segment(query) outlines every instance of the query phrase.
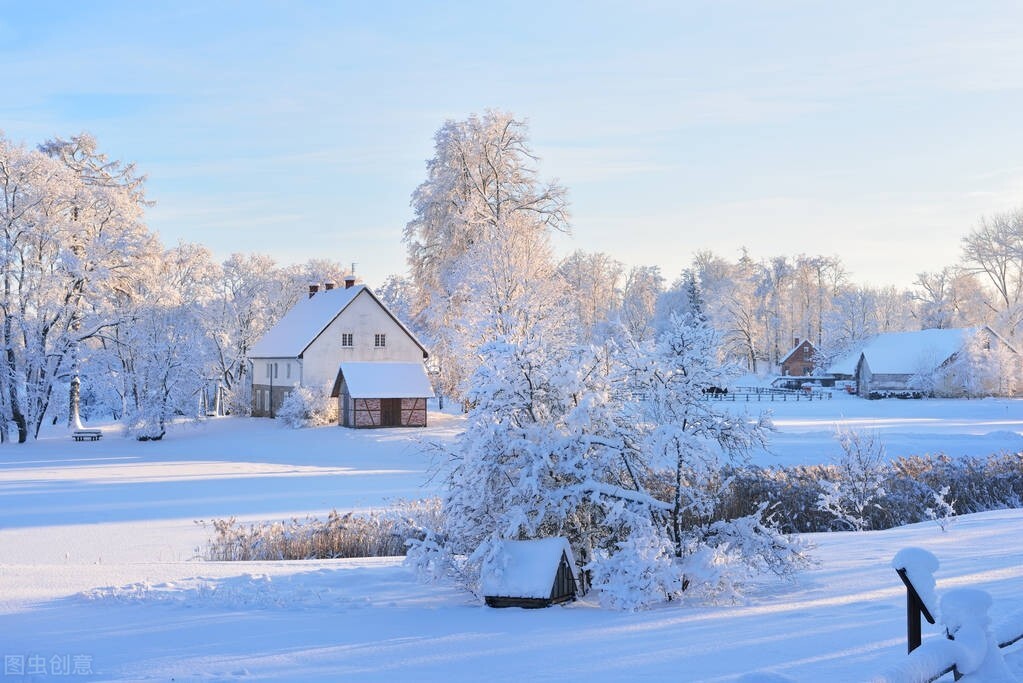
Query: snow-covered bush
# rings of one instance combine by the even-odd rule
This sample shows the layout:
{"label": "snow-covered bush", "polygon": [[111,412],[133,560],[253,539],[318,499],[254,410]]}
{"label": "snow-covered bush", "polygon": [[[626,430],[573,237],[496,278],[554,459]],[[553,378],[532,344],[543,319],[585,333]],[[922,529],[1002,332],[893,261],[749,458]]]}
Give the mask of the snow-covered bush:
{"label": "snow-covered bush", "polygon": [[929,518],[936,522],[940,529],[944,532],[950,528],[955,519],[956,514],[954,506],[955,501],[949,499],[950,487],[947,485],[942,487],[939,491],[932,491],[933,506],[926,508],[925,512]]}
{"label": "snow-covered bush", "polygon": [[332,424],[337,421],[337,405],[336,400],[330,397],[330,392],[325,388],[317,390],[301,386],[296,383],[293,388],[285,397],[275,416],[285,425],[296,429],[300,428]]}
{"label": "snow-covered bush", "polygon": [[868,528],[870,511],[883,508],[881,502],[885,495],[884,485],[886,470],[885,448],[877,434],[850,430],[839,430],[836,435],[843,452],[835,468],[837,479],[822,481],[823,490],[818,499],[817,508],[834,515],[835,521],[852,530],[862,530]]}

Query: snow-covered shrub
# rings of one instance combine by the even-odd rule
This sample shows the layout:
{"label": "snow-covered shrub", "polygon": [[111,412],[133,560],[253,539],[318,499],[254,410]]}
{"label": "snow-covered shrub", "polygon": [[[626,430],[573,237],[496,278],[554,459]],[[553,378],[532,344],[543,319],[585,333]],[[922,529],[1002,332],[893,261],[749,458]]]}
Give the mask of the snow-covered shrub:
{"label": "snow-covered shrub", "polygon": [[862,530],[870,527],[869,514],[874,510],[882,509],[882,501],[885,495],[884,485],[887,465],[884,446],[877,433],[866,433],[854,430],[839,430],[836,435],[844,453],[835,465],[836,479],[822,482],[823,490],[818,499],[817,508],[833,515],[836,522],[851,530]]}
{"label": "snow-covered shrub", "polygon": [[955,501],[949,499],[950,487],[947,485],[942,487],[939,491],[932,491],[933,506],[926,508],[925,512],[929,518],[936,522],[940,529],[944,532],[950,528],[955,519],[956,515],[954,505]]}
{"label": "snow-covered shrub", "polygon": [[336,400],[330,397],[330,392],[323,388],[318,390],[300,386],[296,383],[292,390],[286,395],[275,416],[284,424],[294,429],[331,424],[337,422],[337,407]]}
{"label": "snow-covered shrub", "polygon": [[252,408],[252,390],[251,385],[247,382],[242,382],[229,389],[225,389],[224,396],[225,407],[228,414],[239,416],[247,416],[251,414]]}

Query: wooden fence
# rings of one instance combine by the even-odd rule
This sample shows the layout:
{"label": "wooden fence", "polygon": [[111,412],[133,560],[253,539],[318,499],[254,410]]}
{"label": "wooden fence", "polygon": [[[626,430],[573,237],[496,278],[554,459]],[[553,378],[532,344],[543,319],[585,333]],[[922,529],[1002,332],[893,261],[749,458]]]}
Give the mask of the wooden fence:
{"label": "wooden fence", "polygon": [[705,392],[704,396],[709,400],[740,402],[775,402],[828,400],[832,399],[832,392],[818,389],[812,390],[795,390],[766,387],[735,387],[734,389]]}

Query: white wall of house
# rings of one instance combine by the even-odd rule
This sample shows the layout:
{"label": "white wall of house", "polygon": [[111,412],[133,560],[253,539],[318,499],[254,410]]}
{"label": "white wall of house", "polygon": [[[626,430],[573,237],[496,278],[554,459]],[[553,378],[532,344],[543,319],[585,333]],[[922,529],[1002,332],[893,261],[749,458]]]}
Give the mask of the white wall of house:
{"label": "white wall of house", "polygon": [[280,386],[292,386],[297,382],[301,382],[302,369],[300,360],[295,358],[260,358],[253,360],[253,384]]}
{"label": "white wall of house", "polygon": [[[336,378],[340,361],[390,361],[423,362],[422,350],[393,319],[367,292],[363,290],[349,305],[312,343],[303,355],[301,384],[307,387],[318,388],[333,384]],[[342,346],[342,334],[351,334],[352,346]],[[382,347],[377,345],[377,335],[384,335]]]}

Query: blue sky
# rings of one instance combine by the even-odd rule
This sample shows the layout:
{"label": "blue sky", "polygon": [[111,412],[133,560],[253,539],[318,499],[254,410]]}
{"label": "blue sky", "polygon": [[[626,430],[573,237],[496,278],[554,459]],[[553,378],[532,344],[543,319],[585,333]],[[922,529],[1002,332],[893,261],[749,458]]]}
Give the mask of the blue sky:
{"label": "blue sky", "polygon": [[88,130],[114,158],[135,161],[148,176],[149,224],[168,242],[200,241],[222,258],[234,251],[258,251],[291,263],[319,256],[351,263],[371,285],[405,268],[402,229],[411,216],[409,199],[432,153],[432,136],[444,120],[495,107],[528,119],[542,178],[557,177],[571,191],[573,236],[557,240],[559,250],[606,251],[630,265],[658,264],[670,281],[703,248],[734,260],[745,245],[755,258],[802,253],[838,254],[859,283],[909,285],[921,270],[935,271],[958,260],[961,239],[983,215],[1023,206],[1023,39],[1023,5],[1016,2],[526,2],[516,3],[392,2],[0,2],[0,62],[3,66],[0,127],[10,139],[31,144]]}

